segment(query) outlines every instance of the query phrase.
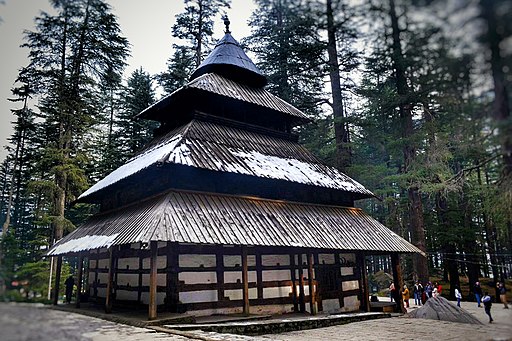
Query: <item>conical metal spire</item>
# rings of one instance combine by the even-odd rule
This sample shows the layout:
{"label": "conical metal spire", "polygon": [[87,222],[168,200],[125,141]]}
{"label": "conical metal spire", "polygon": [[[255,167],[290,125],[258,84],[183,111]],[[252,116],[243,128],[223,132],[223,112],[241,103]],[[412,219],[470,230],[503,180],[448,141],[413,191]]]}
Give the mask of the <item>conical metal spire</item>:
{"label": "conical metal spire", "polygon": [[218,42],[213,50],[208,56],[194,72],[191,77],[192,80],[206,73],[216,73],[232,80],[255,87],[262,87],[267,84],[267,79],[259,70],[249,57],[245,53],[237,41],[231,35],[229,28],[230,22],[226,14],[223,18],[226,29],[224,37]]}

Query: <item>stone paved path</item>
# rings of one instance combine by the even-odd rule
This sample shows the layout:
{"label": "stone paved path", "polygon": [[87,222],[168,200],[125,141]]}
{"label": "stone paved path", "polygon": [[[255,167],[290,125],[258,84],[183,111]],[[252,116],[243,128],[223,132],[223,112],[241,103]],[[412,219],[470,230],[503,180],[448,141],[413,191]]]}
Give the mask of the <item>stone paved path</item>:
{"label": "stone paved path", "polygon": [[0,341],[26,341],[31,340],[50,341],[105,341],[109,340],[120,341],[173,340],[182,341],[186,340],[249,341],[267,341],[272,340],[281,341],[372,340],[462,340],[466,341],[477,340],[512,340],[512,309],[504,310],[501,305],[495,304],[492,311],[496,323],[488,324],[488,320],[482,308],[476,308],[476,304],[463,302],[463,307],[482,321],[485,325],[472,325],[429,320],[399,317],[359,322],[349,324],[318,329],[292,332],[274,335],[265,335],[257,337],[209,333],[195,331],[186,337],[159,332],[149,329],[132,327],[77,314],[47,309],[41,306],[0,303]]}

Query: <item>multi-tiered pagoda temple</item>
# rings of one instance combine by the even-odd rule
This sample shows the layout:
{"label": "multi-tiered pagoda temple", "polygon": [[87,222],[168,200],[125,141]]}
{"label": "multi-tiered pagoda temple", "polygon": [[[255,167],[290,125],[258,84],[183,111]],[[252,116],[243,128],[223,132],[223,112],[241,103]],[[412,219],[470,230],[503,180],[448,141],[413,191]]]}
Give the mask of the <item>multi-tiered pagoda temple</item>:
{"label": "multi-tiered pagoda temple", "polygon": [[420,252],[417,248],[353,205],[355,200],[372,197],[372,192],[333,167],[326,165],[298,143],[292,128],[309,121],[304,113],[264,89],[266,79],[227,31],[208,57],[193,74],[189,83],[139,114],[139,118],[158,121],[161,125],[155,132],[155,138],[128,162],[97,183],[79,197],[78,202],[99,204],[102,211],[53,246],[48,255],[57,257],[59,270],[63,256],[77,256],[79,260],[79,291],[110,311],[118,305],[149,306],[149,318],[156,318],[158,310],[196,315],[243,312],[260,313],[355,311],[369,309],[364,256],[389,253],[396,262],[400,253]]}

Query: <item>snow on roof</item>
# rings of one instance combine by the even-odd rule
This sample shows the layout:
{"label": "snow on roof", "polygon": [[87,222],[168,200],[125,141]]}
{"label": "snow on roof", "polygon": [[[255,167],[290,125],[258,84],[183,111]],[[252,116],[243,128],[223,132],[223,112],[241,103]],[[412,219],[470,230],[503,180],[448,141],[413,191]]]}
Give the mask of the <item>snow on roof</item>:
{"label": "snow on roof", "polygon": [[78,199],[83,198],[99,190],[109,186],[150,166],[161,161],[163,159],[174,150],[176,146],[181,140],[181,135],[178,134],[166,141],[136,156],[128,161],[128,162],[112,172],[82,194],[80,195]]}
{"label": "snow on roof", "polygon": [[78,198],[82,199],[92,194],[158,163],[178,164],[221,172],[227,172],[286,181],[356,193],[369,197],[374,195],[362,185],[336,169],[322,163],[304,148],[297,143],[287,140],[207,122],[194,120],[187,125],[177,129],[175,133],[169,133],[166,138],[159,140],[93,186]]}

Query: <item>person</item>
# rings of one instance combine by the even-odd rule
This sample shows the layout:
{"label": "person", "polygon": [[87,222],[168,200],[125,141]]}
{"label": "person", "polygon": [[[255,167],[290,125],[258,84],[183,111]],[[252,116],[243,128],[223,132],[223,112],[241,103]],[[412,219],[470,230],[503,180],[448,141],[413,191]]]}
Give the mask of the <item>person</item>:
{"label": "person", "polygon": [[429,300],[427,299],[432,298],[433,289],[432,284],[431,282],[428,282],[425,288],[426,296],[426,300]]}
{"label": "person", "polygon": [[433,287],[431,297],[436,298],[438,295],[438,290],[436,285],[434,285],[433,284],[432,289]]}
{"label": "person", "polygon": [[71,300],[74,284],[74,280],[73,276],[69,276],[66,280],[65,283],[66,289],[65,293],[66,297],[66,301],[68,304],[72,301]]}
{"label": "person", "polygon": [[437,295],[439,295],[439,297],[442,293],[442,285],[437,282],[436,281],[435,285],[437,289]]}
{"label": "person", "polygon": [[488,292],[485,292],[483,297],[482,300],[484,306],[485,312],[489,317],[489,323],[492,323],[493,321],[491,314],[492,300],[492,299],[488,294]]}
{"label": "person", "polygon": [[473,292],[474,292],[478,307],[482,307],[481,306],[482,290],[480,284],[481,283],[477,281],[475,284]]}
{"label": "person", "polygon": [[417,280],[414,286],[413,292],[415,303],[415,305],[420,306],[422,305],[422,299],[423,287],[421,283]]}
{"label": "person", "polygon": [[457,300],[457,305],[460,309],[460,304],[462,296],[462,295],[458,286],[455,286],[455,296]]}
{"label": "person", "polygon": [[508,307],[506,295],[506,288],[504,283],[503,282],[499,282],[498,286],[500,297],[501,302],[504,304],[504,309],[508,309]]}
{"label": "person", "polygon": [[402,292],[402,298],[404,302],[406,308],[409,308],[409,304],[410,294],[408,289],[406,284],[405,286],[404,284],[404,288]]}
{"label": "person", "polygon": [[392,281],[389,287],[390,301],[391,302],[393,302],[394,297],[395,293],[395,287],[393,282]]}

